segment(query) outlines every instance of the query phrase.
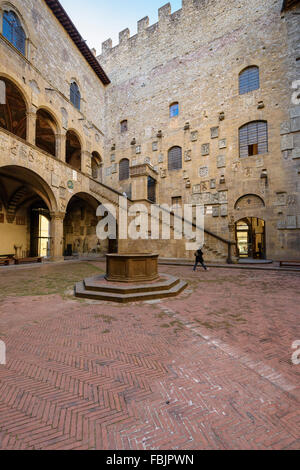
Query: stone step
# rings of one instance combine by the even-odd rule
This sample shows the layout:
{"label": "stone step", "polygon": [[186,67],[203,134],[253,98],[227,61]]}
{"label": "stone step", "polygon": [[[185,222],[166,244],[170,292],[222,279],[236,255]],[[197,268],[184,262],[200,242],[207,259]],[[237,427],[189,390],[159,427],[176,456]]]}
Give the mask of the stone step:
{"label": "stone step", "polygon": [[104,275],[100,276],[87,278],[83,281],[86,290],[90,291],[111,292],[123,294],[128,294],[168,290],[180,282],[179,278],[169,275],[162,275],[161,279],[157,280],[156,282],[148,283],[133,284],[131,283],[127,284],[125,283],[121,285],[118,283],[105,282],[105,276]]}
{"label": "stone step", "polygon": [[77,283],[75,287],[75,296],[79,298],[84,298],[94,300],[115,302],[122,303],[126,303],[140,301],[152,300],[176,296],[184,290],[187,286],[187,281],[180,281],[168,290],[155,291],[149,292],[129,293],[105,292],[86,290],[83,282]]}

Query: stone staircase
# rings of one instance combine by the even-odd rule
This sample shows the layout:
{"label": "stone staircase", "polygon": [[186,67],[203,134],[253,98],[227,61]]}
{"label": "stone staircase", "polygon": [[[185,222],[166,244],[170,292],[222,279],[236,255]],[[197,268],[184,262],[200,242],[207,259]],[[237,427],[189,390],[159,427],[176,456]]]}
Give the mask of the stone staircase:
{"label": "stone staircase", "polygon": [[214,248],[212,248],[208,245],[205,243],[204,242],[203,249],[206,254],[206,257],[213,260],[218,261],[226,262],[227,256],[223,251],[223,253]]}
{"label": "stone staircase", "polygon": [[7,210],[7,222],[11,224],[14,222],[18,205],[20,202],[26,195],[28,191],[26,187],[24,186],[23,186],[15,193],[9,202]]}

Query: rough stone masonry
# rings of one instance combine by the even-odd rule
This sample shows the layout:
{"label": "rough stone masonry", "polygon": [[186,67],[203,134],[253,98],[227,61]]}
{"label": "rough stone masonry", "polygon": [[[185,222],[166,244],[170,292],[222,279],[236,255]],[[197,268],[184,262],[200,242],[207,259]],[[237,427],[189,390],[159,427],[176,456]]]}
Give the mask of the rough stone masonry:
{"label": "rough stone masonry", "polygon": [[[150,25],[147,16],[138,22],[138,33],[132,36],[127,28],[120,33],[119,44],[113,47],[111,39],[103,43],[102,54],[98,57],[88,48],[57,0],[14,0],[10,3],[0,1],[0,97],[2,102],[0,120],[0,211],[1,255],[20,253],[24,256],[39,254],[35,241],[34,210],[39,209],[48,216],[50,227],[48,253],[52,260],[60,260],[65,253],[102,253],[113,251],[145,250],[145,241],[119,241],[119,247],[97,242],[95,208],[101,203],[112,203],[117,208],[119,193],[127,193],[129,205],[136,201],[145,203],[149,209],[153,202],[180,205],[188,203],[205,205],[205,244],[206,258],[223,263],[228,257],[228,247],[232,248],[231,257],[244,256],[279,260],[299,258],[300,238],[300,155],[299,2],[276,0],[183,0],[181,9],[172,14],[170,3],[159,8],[157,24]],[[153,250],[166,257],[192,257],[185,247],[185,240],[151,240],[147,241],[147,251]],[[24,50],[20,51],[6,35],[3,25],[7,14],[15,14],[25,34]],[[74,105],[70,91],[74,82],[80,93],[80,107]]]}

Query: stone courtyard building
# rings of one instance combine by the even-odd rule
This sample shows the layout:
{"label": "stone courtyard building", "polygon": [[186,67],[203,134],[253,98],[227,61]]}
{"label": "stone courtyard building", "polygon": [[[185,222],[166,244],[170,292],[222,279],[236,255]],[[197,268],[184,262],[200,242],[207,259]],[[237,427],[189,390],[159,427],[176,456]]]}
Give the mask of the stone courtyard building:
{"label": "stone courtyard building", "polygon": [[300,65],[299,2],[290,0],[182,0],[182,10],[171,13],[170,3],[159,9],[157,23],[151,26],[147,17],[138,22],[138,33],[132,36],[127,28],[119,34],[119,44],[114,48],[110,39],[103,43],[101,56],[89,48],[57,0],[0,0],[0,256],[13,254],[19,257],[46,256],[58,261],[67,255],[132,250],[158,251],[162,257],[190,258],[193,254],[185,249],[185,240],[100,241],[96,235],[97,218],[96,210],[100,203],[114,205],[117,219],[119,195],[126,193],[129,202],[143,202],[149,208],[155,203],[178,207],[184,204],[202,204],[205,208],[205,247],[207,258],[216,261],[229,261],[235,257],[266,258],[275,260],[300,258]]}

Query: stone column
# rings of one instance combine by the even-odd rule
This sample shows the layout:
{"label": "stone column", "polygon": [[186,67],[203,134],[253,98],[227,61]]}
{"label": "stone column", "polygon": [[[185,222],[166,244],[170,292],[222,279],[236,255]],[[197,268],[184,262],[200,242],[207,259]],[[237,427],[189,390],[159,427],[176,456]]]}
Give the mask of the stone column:
{"label": "stone column", "polygon": [[50,251],[50,260],[54,262],[62,261],[64,259],[63,255],[64,241],[64,228],[63,224],[64,220],[66,214],[62,212],[51,212],[50,215],[51,216],[50,229],[51,244]]}
{"label": "stone column", "polygon": [[230,264],[235,263],[237,263],[239,259],[237,251],[237,247],[235,233],[235,225],[234,218],[232,215],[229,219],[228,228],[229,226],[229,239],[232,243],[230,247],[229,248],[228,258],[227,262]]}
{"label": "stone column", "polygon": [[36,141],[36,120],[37,116],[35,111],[29,111],[31,112],[27,112],[27,128],[26,139],[30,144],[35,145]]}
{"label": "stone column", "polygon": [[55,135],[56,141],[56,155],[57,159],[61,161],[66,162],[66,133],[61,133],[63,134],[57,134]]}

